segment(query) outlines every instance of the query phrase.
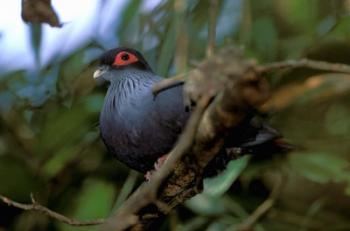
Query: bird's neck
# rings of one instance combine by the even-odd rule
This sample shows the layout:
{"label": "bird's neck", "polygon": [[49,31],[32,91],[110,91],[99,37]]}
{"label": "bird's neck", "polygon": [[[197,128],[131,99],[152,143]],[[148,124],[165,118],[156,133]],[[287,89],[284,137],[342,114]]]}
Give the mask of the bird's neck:
{"label": "bird's neck", "polygon": [[160,78],[156,76],[150,72],[131,69],[133,70],[122,70],[115,74],[114,79],[112,80],[107,92],[105,100],[105,112],[110,113],[120,113],[124,107],[128,107],[133,104],[142,102],[142,98],[147,95],[151,94],[151,88],[155,82],[159,81]]}
{"label": "bird's neck", "polygon": [[120,101],[124,101],[135,95],[141,94],[144,91],[149,89],[157,80],[152,72],[144,71],[136,69],[129,69],[125,70],[121,70],[116,73],[114,78],[111,81],[108,91],[107,95],[117,97]]}

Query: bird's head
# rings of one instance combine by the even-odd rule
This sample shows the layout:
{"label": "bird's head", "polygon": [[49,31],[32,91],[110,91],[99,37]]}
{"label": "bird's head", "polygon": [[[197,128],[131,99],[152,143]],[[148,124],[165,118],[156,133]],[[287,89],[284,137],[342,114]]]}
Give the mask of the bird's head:
{"label": "bird's head", "polygon": [[100,64],[98,68],[94,73],[93,76],[97,83],[101,84],[107,81],[112,81],[115,75],[108,75],[113,70],[117,71],[119,70],[136,69],[140,70],[153,72],[149,65],[140,52],[130,48],[120,47],[108,51],[103,54],[100,59]]}

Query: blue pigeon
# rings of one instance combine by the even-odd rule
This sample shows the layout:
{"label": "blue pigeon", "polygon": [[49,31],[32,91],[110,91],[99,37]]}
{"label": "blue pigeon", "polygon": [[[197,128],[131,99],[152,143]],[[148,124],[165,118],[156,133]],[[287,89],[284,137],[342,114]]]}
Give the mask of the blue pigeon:
{"label": "blue pigeon", "polygon": [[[179,85],[162,91],[155,96],[152,92],[152,86],[164,78],[155,74],[140,52],[130,48],[119,47],[108,51],[101,56],[99,68],[94,73],[94,79],[98,82],[110,82],[100,117],[100,126],[101,136],[109,152],[113,154],[117,159],[131,168],[143,173],[148,173],[159,167],[158,163],[164,162],[164,156],[173,148],[187,121],[191,112],[185,108],[183,97],[183,86]],[[225,167],[230,158],[230,151],[238,152],[244,154],[264,155],[287,151],[290,147],[282,138],[279,132],[264,123],[257,120],[253,113],[245,119],[227,138],[224,146],[220,152],[208,165],[204,172],[204,176],[212,176]]]}

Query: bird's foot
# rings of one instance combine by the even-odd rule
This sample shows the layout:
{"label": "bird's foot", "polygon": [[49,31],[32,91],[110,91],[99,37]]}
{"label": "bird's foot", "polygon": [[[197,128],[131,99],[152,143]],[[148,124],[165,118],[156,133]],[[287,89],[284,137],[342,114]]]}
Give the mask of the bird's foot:
{"label": "bird's foot", "polygon": [[168,156],[167,154],[165,155],[164,155],[157,159],[157,160],[154,165],[154,167],[155,171],[159,170],[166,160]]}
{"label": "bird's foot", "polygon": [[168,156],[169,155],[164,155],[157,159],[157,160],[154,164],[154,170],[147,171],[145,175],[144,176],[146,180],[146,181],[150,181],[151,178],[155,171],[159,170],[166,160]]}
{"label": "bird's foot", "polygon": [[154,170],[149,170],[151,171],[147,171],[144,175],[144,177],[146,181],[150,181],[151,178],[153,173],[154,173]]}

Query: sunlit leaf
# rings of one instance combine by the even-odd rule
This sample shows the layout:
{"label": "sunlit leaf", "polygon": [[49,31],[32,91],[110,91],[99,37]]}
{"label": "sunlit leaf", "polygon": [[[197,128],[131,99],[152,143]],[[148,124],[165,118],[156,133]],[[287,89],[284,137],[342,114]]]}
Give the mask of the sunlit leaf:
{"label": "sunlit leaf", "polygon": [[213,197],[203,194],[199,194],[197,195],[186,202],[186,206],[195,212],[204,215],[217,215],[223,213],[225,210],[225,208],[220,199],[221,198]]}

